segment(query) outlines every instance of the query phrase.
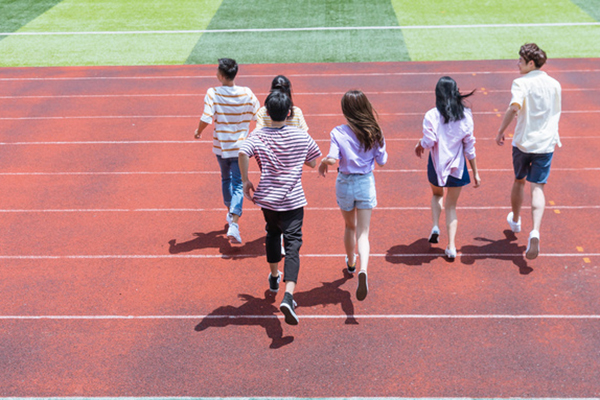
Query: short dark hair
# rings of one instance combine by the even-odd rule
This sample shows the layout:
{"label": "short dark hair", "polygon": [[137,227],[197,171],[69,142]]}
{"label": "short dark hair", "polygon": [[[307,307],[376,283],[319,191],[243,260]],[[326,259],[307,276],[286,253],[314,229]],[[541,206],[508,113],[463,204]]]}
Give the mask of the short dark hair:
{"label": "short dark hair", "polygon": [[218,69],[224,77],[230,80],[234,80],[237,74],[238,70],[238,66],[237,62],[233,59],[227,58],[221,58],[217,61],[219,62]]}
{"label": "short dark hair", "polygon": [[525,61],[527,64],[529,61],[533,61],[535,65],[538,69],[542,67],[545,63],[547,59],[546,53],[541,49],[534,43],[528,43],[523,45],[520,49],[519,54]]}
{"label": "short dark hair", "polygon": [[285,121],[288,115],[291,108],[291,101],[289,96],[285,93],[279,90],[275,90],[270,93],[267,97],[265,101],[265,106],[270,117],[272,121],[276,122],[280,122]]}

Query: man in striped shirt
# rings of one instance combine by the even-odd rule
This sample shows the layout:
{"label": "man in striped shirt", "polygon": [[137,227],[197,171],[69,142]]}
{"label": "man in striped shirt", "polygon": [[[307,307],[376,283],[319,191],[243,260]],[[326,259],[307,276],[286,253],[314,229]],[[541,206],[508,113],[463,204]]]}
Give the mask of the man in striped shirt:
{"label": "man in striped shirt", "polygon": [[[297,281],[299,269],[299,250],[302,244],[303,209],[307,204],[302,185],[301,179],[304,165],[314,168],[321,153],[317,145],[307,132],[297,128],[284,125],[291,108],[291,102],[288,95],[280,91],[272,91],[265,101],[266,109],[273,122],[271,127],[265,127],[255,130],[242,145],[239,152],[239,164],[242,176],[244,194],[262,209],[267,226],[266,245],[267,261],[270,267],[269,281],[270,291],[277,292],[279,288],[280,274],[278,267],[282,257],[280,237],[283,233],[285,249],[284,278],[286,290],[280,309],[284,313],[286,323],[293,325],[298,324],[293,294]],[[248,177],[249,158],[254,156],[261,171],[260,180],[256,189]]]}
{"label": "man in striped shirt", "polygon": [[260,103],[249,88],[235,85],[234,80],[238,70],[238,66],[235,60],[221,57],[216,75],[222,86],[208,89],[204,103],[204,111],[195,134],[196,139],[200,138],[203,130],[214,121],[213,146],[213,151],[216,155],[221,170],[222,190],[224,203],[228,210],[226,218],[229,225],[227,236],[231,243],[240,244],[242,243],[238,222],[242,214],[243,198],[243,187],[238,162],[238,153],[240,146],[246,138],[248,134],[250,122],[256,118]]}

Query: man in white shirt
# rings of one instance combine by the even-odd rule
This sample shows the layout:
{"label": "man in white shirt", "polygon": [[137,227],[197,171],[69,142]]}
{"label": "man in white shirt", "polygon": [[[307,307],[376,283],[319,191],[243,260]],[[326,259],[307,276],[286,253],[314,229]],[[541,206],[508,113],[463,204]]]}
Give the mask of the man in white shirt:
{"label": "man in white shirt", "polygon": [[507,220],[513,232],[521,232],[521,211],[524,195],[525,180],[529,181],[531,187],[533,228],[530,233],[526,253],[527,259],[534,259],[538,256],[540,247],[540,228],[545,205],[544,187],[548,179],[553,153],[556,145],[561,146],[558,130],[558,126],[561,110],[561,88],[560,83],[540,70],[547,60],[546,53],[533,43],[522,45],[519,54],[518,68],[522,76],[514,80],[511,88],[512,98],[496,138],[497,145],[503,145],[505,138],[504,132],[516,116],[517,122],[513,139],[513,163],[515,178],[511,194],[512,211],[507,215]]}
{"label": "man in white shirt", "polygon": [[213,152],[216,156],[220,167],[221,173],[223,201],[228,211],[226,217],[228,226],[227,236],[231,243],[238,244],[242,243],[238,222],[242,214],[243,200],[243,186],[238,161],[238,150],[248,135],[250,122],[255,119],[261,104],[249,88],[235,85],[234,80],[238,71],[238,65],[235,60],[227,58],[220,58],[216,77],[222,85],[208,89],[204,102],[204,111],[195,134],[196,139],[201,138],[202,132],[207,126],[214,122],[213,143]]}

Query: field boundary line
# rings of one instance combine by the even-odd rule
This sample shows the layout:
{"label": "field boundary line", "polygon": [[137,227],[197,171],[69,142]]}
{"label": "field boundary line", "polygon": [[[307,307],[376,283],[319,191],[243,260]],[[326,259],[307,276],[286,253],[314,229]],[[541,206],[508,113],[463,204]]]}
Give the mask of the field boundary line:
{"label": "field boundary line", "polygon": [[600,22],[559,22],[557,23],[519,23],[497,24],[477,24],[455,25],[407,25],[401,26],[397,25],[387,26],[327,27],[274,28],[227,29],[181,30],[144,30],[112,31],[90,31],[68,32],[8,32],[0,33],[0,36],[67,36],[72,35],[76,36],[109,35],[181,34],[211,34],[234,33],[259,33],[282,32],[303,32],[326,31],[382,30],[424,30],[447,29],[512,28],[549,27],[559,27],[600,26]]}

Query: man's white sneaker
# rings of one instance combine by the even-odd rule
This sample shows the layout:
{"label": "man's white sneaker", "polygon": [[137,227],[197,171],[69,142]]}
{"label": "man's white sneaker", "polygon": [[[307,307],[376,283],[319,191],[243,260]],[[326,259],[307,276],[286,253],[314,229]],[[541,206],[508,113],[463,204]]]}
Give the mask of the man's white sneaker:
{"label": "man's white sneaker", "polygon": [[232,244],[240,244],[243,242],[242,241],[239,230],[239,225],[236,223],[232,222],[229,226],[227,234],[227,237]]}
{"label": "man's white sneaker", "polygon": [[517,233],[521,231],[521,218],[520,216],[518,222],[514,222],[513,219],[513,213],[512,211],[508,214],[507,219],[507,221],[511,229],[514,233]]}
{"label": "man's white sneaker", "polygon": [[533,229],[530,233],[528,241],[528,245],[526,251],[526,258],[532,260],[536,258],[539,254],[540,248],[540,244],[539,231]]}

